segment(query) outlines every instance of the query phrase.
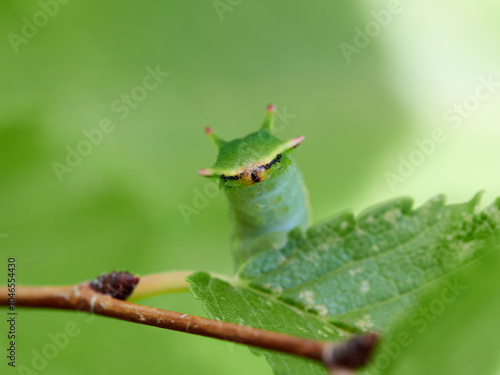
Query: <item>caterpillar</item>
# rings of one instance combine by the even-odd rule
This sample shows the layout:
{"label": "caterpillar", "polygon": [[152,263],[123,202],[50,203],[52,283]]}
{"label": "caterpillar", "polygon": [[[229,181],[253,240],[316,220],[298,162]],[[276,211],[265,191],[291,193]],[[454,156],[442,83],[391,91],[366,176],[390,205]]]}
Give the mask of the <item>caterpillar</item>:
{"label": "caterpillar", "polygon": [[283,142],[273,134],[276,107],[271,103],[267,108],[264,121],[260,129],[243,138],[225,141],[214,133],[210,127],[205,128],[205,132],[218,149],[218,156],[212,168],[201,169],[197,172],[204,177],[216,179],[220,182],[220,188],[224,191],[229,203],[230,221],[234,224],[231,245],[236,265],[240,265],[258,252],[270,247],[279,248],[285,244],[288,232],[297,227],[304,229],[308,226],[309,214],[308,194],[304,184],[302,175],[291,153],[304,139],[303,135]]}

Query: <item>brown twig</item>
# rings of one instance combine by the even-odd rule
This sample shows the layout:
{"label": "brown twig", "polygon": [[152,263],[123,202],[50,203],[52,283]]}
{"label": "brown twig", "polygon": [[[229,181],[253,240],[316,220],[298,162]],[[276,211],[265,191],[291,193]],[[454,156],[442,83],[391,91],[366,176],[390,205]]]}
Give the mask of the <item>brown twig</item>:
{"label": "brown twig", "polygon": [[[292,354],[323,362],[328,368],[338,368],[351,369],[359,367],[365,364],[376,340],[376,334],[355,337],[343,343],[337,344],[311,340],[279,333],[257,329],[236,324],[212,320],[200,317],[136,304],[111,297],[93,290],[89,282],[77,285],[41,287],[18,287],[15,292],[15,306],[77,310],[137,323],[161,328],[189,333]],[[0,305],[8,305],[8,288],[0,287]],[[357,359],[352,360],[348,359],[351,355]]]}

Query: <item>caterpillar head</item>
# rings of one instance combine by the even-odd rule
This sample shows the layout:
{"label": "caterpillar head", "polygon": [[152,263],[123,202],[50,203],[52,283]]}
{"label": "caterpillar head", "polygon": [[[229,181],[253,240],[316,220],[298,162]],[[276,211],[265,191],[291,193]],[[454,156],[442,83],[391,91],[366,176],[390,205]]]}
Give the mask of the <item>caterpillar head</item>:
{"label": "caterpillar head", "polygon": [[288,162],[288,154],[290,150],[296,147],[303,141],[304,137],[300,136],[288,141],[282,141],[273,135],[275,105],[270,104],[267,108],[265,121],[258,131],[250,134],[243,138],[226,142],[212,132],[210,126],[205,129],[206,133],[219,150],[217,160],[212,168],[204,169],[199,170],[199,174],[206,177],[215,177],[221,179],[225,185],[234,186],[243,186],[258,183],[270,178],[275,174],[282,164]]}

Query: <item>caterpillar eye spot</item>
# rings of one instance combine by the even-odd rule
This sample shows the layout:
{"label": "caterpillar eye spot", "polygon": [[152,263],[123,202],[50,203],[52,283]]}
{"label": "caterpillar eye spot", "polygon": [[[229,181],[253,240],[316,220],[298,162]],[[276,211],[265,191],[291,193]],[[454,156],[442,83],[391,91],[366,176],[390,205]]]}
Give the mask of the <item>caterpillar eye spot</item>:
{"label": "caterpillar eye spot", "polygon": [[252,181],[255,182],[259,182],[261,181],[260,176],[259,177],[256,173],[252,172],[251,175]]}

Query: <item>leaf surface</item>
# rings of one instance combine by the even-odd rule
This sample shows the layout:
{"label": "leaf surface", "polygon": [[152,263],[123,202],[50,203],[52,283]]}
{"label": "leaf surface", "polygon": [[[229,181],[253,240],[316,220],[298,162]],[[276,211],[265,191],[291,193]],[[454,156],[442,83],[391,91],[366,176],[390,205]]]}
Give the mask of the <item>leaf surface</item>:
{"label": "leaf surface", "polygon": [[457,375],[480,374],[500,374],[500,360],[497,355],[500,344],[500,289],[496,286],[498,282],[498,271],[500,267],[500,247],[497,242],[496,248],[473,265],[453,276],[446,282],[432,289],[423,300],[418,308],[413,310],[410,314],[411,319],[406,319],[392,334],[375,358],[374,365],[385,375],[404,374],[408,375],[427,374],[452,374]]}
{"label": "leaf surface", "polygon": [[[243,265],[234,279],[226,281],[217,276],[199,272],[188,278],[193,295],[202,302],[206,310],[212,318],[264,329],[306,337],[327,340],[338,340],[348,332],[377,331],[387,332],[391,326],[417,304],[428,288],[481,253],[491,235],[500,230],[500,200],[482,212],[478,208],[479,194],[469,202],[456,205],[445,205],[443,196],[435,197],[417,209],[412,209],[411,199],[398,199],[370,208],[355,218],[352,213],[342,213],[323,223],[312,227],[304,234],[298,230],[291,231],[287,245],[280,249],[268,249],[259,253]],[[324,369],[311,361],[269,351],[264,351],[276,374],[325,374]]]}

